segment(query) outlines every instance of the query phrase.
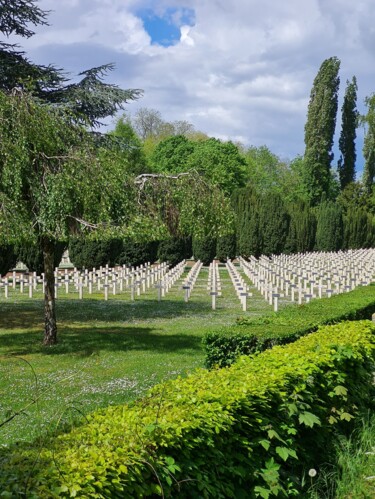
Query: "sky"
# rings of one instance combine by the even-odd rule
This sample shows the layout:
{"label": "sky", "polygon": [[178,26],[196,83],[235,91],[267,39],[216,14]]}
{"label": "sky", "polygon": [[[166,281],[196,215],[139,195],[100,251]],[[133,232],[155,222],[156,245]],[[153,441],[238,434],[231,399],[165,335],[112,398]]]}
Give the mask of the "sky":
{"label": "sky", "polygon": [[[45,64],[52,63],[74,75],[86,69],[112,62],[117,67],[105,80],[125,88],[140,88],[145,92],[142,98],[127,105],[127,112],[133,115],[141,106],[158,110],[165,121],[186,120],[194,125],[195,129],[222,140],[238,141],[247,146],[265,145],[282,159],[291,159],[304,152],[304,128],[312,83],[323,60],[336,55],[341,61],[339,107],[336,135],[337,143],[341,125],[341,106],[347,80],[356,74],[358,85],[358,110],[364,113],[364,98],[375,91],[375,42],[374,3],[370,0],[83,0],[39,0],[38,7],[51,11],[48,17],[49,26],[38,27],[33,38],[18,40],[33,63]],[[362,168],[363,129],[358,131],[358,173]],[[336,145],[334,164],[339,159]]]}

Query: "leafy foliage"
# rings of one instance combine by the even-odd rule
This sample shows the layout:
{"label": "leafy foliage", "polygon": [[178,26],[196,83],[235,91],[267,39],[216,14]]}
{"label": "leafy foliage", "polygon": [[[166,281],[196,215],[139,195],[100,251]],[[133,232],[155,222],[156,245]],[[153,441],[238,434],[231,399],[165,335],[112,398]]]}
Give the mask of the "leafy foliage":
{"label": "leafy foliage", "polygon": [[158,257],[159,261],[164,262],[168,262],[170,266],[174,266],[183,260],[192,257],[192,243],[191,238],[171,238],[162,241],[159,243],[158,252]]}
{"label": "leafy foliage", "polygon": [[341,156],[338,165],[338,169],[340,180],[341,189],[344,189],[349,183],[354,182],[355,178],[356,148],[355,142],[356,138],[356,129],[358,125],[358,112],[356,108],[357,94],[357,82],[354,75],[351,82],[347,81],[347,85],[345,93],[344,100],[342,107],[342,127],[339,142],[339,147],[341,152]]}
{"label": "leafy foliage", "polygon": [[216,238],[210,237],[198,237],[193,239],[193,253],[195,260],[200,260],[204,265],[208,265],[212,262],[216,255]]}
{"label": "leafy foliage", "polygon": [[232,260],[236,257],[236,233],[226,235],[222,236],[217,239],[216,252],[216,256],[220,261],[225,262],[228,258]]}
{"label": "leafy foliage", "polygon": [[[16,246],[17,259],[26,265],[30,272],[35,272],[40,276],[44,271],[44,261],[42,248],[40,241],[39,244],[23,244]],[[58,267],[61,261],[64,252],[66,248],[66,243],[56,241],[54,244],[54,268]]]}
{"label": "leafy foliage", "polygon": [[335,130],[337,107],[339,80],[338,73],[340,65],[340,60],[336,57],[331,57],[323,62],[314,81],[309,103],[307,121],[305,127],[305,155],[304,160],[306,167],[306,184],[309,194],[309,199],[312,204],[317,204],[321,200],[323,193],[329,194],[331,178],[330,168],[333,157],[332,149]]}
{"label": "leafy foliage", "polygon": [[368,193],[370,193],[374,184],[375,172],[375,96],[374,94],[364,100],[367,107],[366,115],[361,118],[366,130],[363,148],[363,154],[365,161],[363,176],[363,183]]}
{"label": "leafy foliage", "polygon": [[244,357],[230,368],[210,372],[199,370],[187,377],[164,383],[150,390],[147,397],[129,406],[110,407],[92,414],[84,425],[36,447],[25,445],[3,451],[0,455],[0,483],[2,491],[9,494],[27,493],[28,497],[90,497],[94,498],[135,497],[240,497],[303,494],[302,476],[312,467],[319,468],[322,452],[328,460],[332,455],[337,436],[351,429],[356,415],[369,407],[373,393],[374,325],[368,321],[348,323],[327,327],[290,345],[275,348],[256,356]]}
{"label": "leafy foliage", "polygon": [[317,213],[316,245],[316,249],[320,251],[337,251],[342,248],[344,232],[342,213],[341,207],[336,203],[325,201],[318,206]]}
{"label": "leafy foliage", "polygon": [[3,245],[1,246],[0,247],[0,276],[4,275],[11,269],[15,266],[17,259],[15,251],[13,245]]}

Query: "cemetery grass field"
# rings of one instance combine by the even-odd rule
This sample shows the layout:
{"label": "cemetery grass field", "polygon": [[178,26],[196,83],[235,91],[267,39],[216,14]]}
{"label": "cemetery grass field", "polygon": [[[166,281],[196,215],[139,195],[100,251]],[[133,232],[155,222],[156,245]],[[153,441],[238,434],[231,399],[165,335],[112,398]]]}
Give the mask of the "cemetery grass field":
{"label": "cemetery grass field", "polygon": [[0,295],[0,424],[16,412],[21,413],[0,428],[0,445],[7,445],[16,441],[33,440],[49,431],[58,430],[100,407],[128,402],[140,396],[151,386],[166,379],[176,377],[203,366],[204,358],[201,340],[204,333],[214,328],[233,324],[238,317],[256,317],[272,312],[272,308],[253,287],[253,296],[248,303],[248,312],[243,312],[227,271],[220,268],[222,295],[218,300],[216,310],[211,310],[211,301],[207,288],[208,269],[202,269],[189,302],[185,304],[180,286],[185,273],[159,304],[156,289],[148,291],[134,302],[130,302],[130,293],[125,291],[122,295],[110,296],[106,303],[101,294],[86,295],[83,300],[59,290],[57,303],[58,345],[51,347],[42,347],[43,315],[43,299],[41,289],[31,299],[17,291],[11,293],[8,299]]}

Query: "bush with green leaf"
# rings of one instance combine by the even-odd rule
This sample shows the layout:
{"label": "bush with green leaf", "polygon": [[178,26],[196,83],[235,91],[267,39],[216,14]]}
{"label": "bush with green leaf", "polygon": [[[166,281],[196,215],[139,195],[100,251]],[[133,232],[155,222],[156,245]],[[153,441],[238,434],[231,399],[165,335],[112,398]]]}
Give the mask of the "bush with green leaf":
{"label": "bush with green leaf", "polygon": [[0,246],[0,277],[4,275],[16,265],[16,260],[17,260],[13,245],[4,245]]}
{"label": "bush with green leaf", "polygon": [[179,238],[175,237],[161,241],[158,248],[158,257],[159,261],[164,262],[168,262],[172,267],[176,265],[183,260],[191,257],[192,255],[191,238]]}
{"label": "bush with green leaf", "polygon": [[94,240],[82,238],[72,238],[69,242],[69,257],[74,266],[80,269],[84,268],[92,270],[94,268],[98,268],[106,265],[113,266],[116,264],[122,249],[122,241],[114,239],[106,240]]}
{"label": "bush with green leaf", "polygon": [[239,355],[248,355],[252,353],[259,352],[278,344],[284,344],[292,342],[304,335],[317,329],[319,325],[330,324],[346,320],[356,320],[369,318],[375,311],[375,285],[358,288],[350,292],[312,301],[308,304],[288,306],[277,313],[263,316],[257,319],[238,319],[237,324],[206,333],[203,339],[205,351],[205,364],[207,368],[218,367],[223,367],[231,365]]}
{"label": "bush with green leaf", "polygon": [[192,247],[195,260],[200,260],[204,265],[208,265],[212,262],[216,255],[216,239],[207,235],[206,237],[194,238]]}
{"label": "bush with green leaf", "polygon": [[235,233],[222,236],[217,239],[216,256],[221,262],[225,262],[229,259],[233,260],[236,256],[236,236]]}
{"label": "bush with green leaf", "polygon": [[72,431],[33,445],[21,444],[0,451],[0,488],[3,497],[53,498],[64,497],[116,498],[127,497],[234,498],[300,496],[304,493],[304,478],[312,467],[319,470],[323,462],[334,459],[334,445],[339,435],[350,432],[357,415],[370,408],[374,393],[373,377],[375,346],[375,326],[370,320],[327,326],[291,344],[277,347],[254,356],[244,356],[230,368],[212,371],[198,370],[187,377],[168,381],[151,389],[146,397],[130,405],[108,407],[89,416],[86,422]]}
{"label": "bush with green leaf", "polygon": [[[35,272],[39,275],[44,272],[44,264],[43,253],[41,244],[23,244],[16,247],[17,259],[26,265],[30,272]],[[54,244],[54,267],[56,268],[60,264],[62,257],[67,245],[66,243],[56,241]]]}
{"label": "bush with green leaf", "polygon": [[122,249],[118,257],[118,264],[136,267],[147,262],[154,263],[157,259],[157,255],[159,242],[157,241],[140,242],[129,239],[124,239]]}

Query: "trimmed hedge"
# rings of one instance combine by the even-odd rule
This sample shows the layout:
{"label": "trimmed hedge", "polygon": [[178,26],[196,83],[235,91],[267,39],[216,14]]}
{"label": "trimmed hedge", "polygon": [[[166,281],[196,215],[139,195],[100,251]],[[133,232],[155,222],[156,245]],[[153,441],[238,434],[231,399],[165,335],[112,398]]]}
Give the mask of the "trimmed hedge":
{"label": "trimmed hedge", "polygon": [[0,246],[0,277],[7,274],[8,271],[15,267],[17,260],[15,252],[14,247],[13,245],[4,245]]}
{"label": "trimmed hedge", "polygon": [[236,234],[230,234],[228,235],[222,236],[217,239],[216,256],[221,262],[226,262],[228,258],[232,260],[236,258]]}
{"label": "trimmed hedge", "polygon": [[202,261],[203,265],[209,265],[214,259],[216,255],[216,239],[211,237],[204,237],[198,239],[194,237],[192,247],[194,259]]}
{"label": "trimmed hedge", "polygon": [[138,242],[128,239],[123,240],[119,239],[103,240],[98,241],[79,238],[72,238],[69,243],[69,255],[72,262],[79,269],[85,268],[87,269],[98,268],[107,264],[112,267],[116,265],[138,266],[149,261],[152,263],[157,260],[158,241],[142,242]]}
{"label": "trimmed hedge", "polygon": [[336,435],[351,432],[356,415],[368,409],[374,394],[373,377],[375,350],[375,325],[368,321],[327,326],[289,345],[279,346],[255,356],[243,357],[230,368],[212,371],[199,370],[187,377],[169,381],[150,390],[147,397],[131,405],[108,407],[89,416],[87,423],[42,445],[22,445],[0,450],[0,489],[4,497],[52,498],[63,497],[117,498],[128,497],[230,498],[244,498],[294,495],[299,497],[305,491],[303,481],[309,470],[332,460]]}
{"label": "trimmed hedge", "polygon": [[172,238],[161,241],[159,244],[158,251],[158,260],[161,262],[168,262],[172,268],[173,267],[185,259],[189,259],[192,255],[192,245],[191,238]]}
{"label": "trimmed hedge", "polygon": [[317,330],[319,325],[331,324],[346,320],[353,320],[368,319],[375,311],[375,285],[357,288],[351,292],[311,301],[309,304],[289,306],[276,313],[256,319],[238,319],[238,324],[207,333],[203,339],[203,343],[205,351],[205,364],[208,368],[229,366],[241,355],[247,355],[257,352],[263,351],[276,345],[290,343],[304,335]]}
{"label": "trimmed hedge", "polygon": [[[35,272],[39,275],[44,272],[44,264],[43,253],[41,245],[35,244],[25,244],[17,247],[16,250],[18,260],[25,264],[30,272]],[[67,246],[68,245],[64,242],[55,241],[54,260],[54,267],[56,268],[60,263],[64,252]]]}
{"label": "trimmed hedge", "polygon": [[157,256],[159,241],[140,242],[136,242],[127,238],[123,243],[122,249],[117,262],[120,265],[134,266],[135,267],[148,262],[152,263],[156,261]]}

